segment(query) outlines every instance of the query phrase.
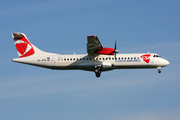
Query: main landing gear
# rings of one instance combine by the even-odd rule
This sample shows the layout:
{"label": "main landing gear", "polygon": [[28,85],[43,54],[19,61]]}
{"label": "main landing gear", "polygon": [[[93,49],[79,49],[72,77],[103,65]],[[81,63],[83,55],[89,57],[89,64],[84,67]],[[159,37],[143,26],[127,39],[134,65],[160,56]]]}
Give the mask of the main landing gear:
{"label": "main landing gear", "polygon": [[157,67],[158,73],[161,73],[161,67]]}
{"label": "main landing gear", "polygon": [[94,71],[96,75],[96,77],[100,77],[101,75],[101,66],[96,66]]}

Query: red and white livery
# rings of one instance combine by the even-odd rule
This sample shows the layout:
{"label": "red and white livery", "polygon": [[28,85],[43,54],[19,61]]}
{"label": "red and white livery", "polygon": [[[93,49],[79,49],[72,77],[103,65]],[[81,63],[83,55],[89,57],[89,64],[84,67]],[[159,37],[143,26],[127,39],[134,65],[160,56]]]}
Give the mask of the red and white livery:
{"label": "red and white livery", "polygon": [[116,42],[114,48],[106,48],[102,46],[97,36],[88,36],[87,39],[87,53],[89,54],[83,54],[75,55],[77,54],[69,55],[64,55],[46,52],[43,51],[39,49],[29,42],[28,38],[22,33],[12,33],[12,34],[15,44],[19,57],[11,60],[15,62],[32,65],[51,69],[62,70],[82,70],[91,71],[95,72],[96,77],[100,77],[101,73],[102,72],[117,69],[134,69],[153,68],[157,68],[159,73],[161,73],[161,67],[166,67],[169,63],[168,61],[160,57],[158,54],[154,53],[144,53],[122,54],[116,54],[119,52],[116,48]]}

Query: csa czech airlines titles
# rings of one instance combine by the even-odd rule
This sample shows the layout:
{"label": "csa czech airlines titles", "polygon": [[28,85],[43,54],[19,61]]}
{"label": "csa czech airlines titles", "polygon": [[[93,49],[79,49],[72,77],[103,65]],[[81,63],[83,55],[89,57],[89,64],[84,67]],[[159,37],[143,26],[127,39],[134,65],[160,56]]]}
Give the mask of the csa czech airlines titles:
{"label": "csa czech airlines titles", "polygon": [[16,62],[31,65],[50,69],[63,70],[80,70],[91,71],[95,73],[96,77],[100,77],[101,76],[101,72],[108,71],[116,69],[134,69],[153,68],[157,68],[159,73],[161,73],[161,68],[166,66],[170,63],[169,62],[161,57],[157,54],[153,53],[145,53],[123,54],[116,54],[119,52],[116,48],[116,41],[115,43],[115,47],[113,48],[106,48],[102,46],[97,36],[92,35],[87,37],[87,54],[75,55],[77,54],[69,55],[64,55],[46,52],[43,51],[39,49],[29,42],[29,41],[25,34],[21,33],[12,33],[12,34],[14,41],[19,57],[12,60],[14,62]]}

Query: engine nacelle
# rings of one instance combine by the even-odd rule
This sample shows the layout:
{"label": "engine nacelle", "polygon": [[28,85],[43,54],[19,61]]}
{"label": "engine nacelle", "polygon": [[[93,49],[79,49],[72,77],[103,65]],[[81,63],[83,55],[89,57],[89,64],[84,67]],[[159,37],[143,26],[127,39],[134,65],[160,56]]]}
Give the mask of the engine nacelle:
{"label": "engine nacelle", "polygon": [[99,54],[110,55],[114,55],[115,49],[111,48],[103,48],[102,50],[95,52]]}

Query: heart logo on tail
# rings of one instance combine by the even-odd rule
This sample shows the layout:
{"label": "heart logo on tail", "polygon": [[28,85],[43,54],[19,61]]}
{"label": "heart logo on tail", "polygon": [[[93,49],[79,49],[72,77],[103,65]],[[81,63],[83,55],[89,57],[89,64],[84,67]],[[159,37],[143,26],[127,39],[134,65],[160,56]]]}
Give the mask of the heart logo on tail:
{"label": "heart logo on tail", "polygon": [[24,36],[23,39],[22,37],[19,41],[18,39],[16,40],[15,41],[15,46],[16,46],[20,59],[22,57],[26,57],[34,54],[35,52],[32,45],[31,44]]}

